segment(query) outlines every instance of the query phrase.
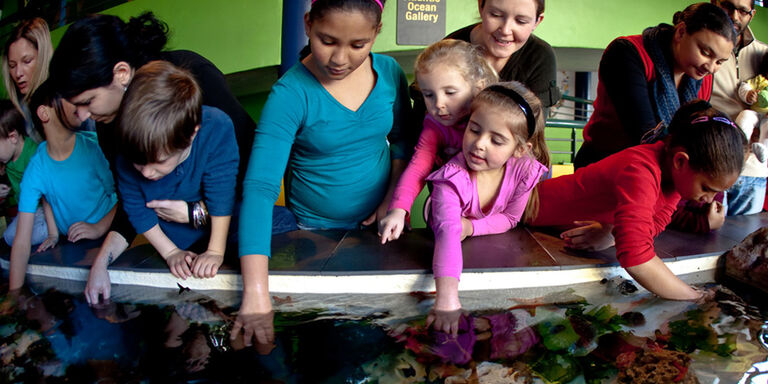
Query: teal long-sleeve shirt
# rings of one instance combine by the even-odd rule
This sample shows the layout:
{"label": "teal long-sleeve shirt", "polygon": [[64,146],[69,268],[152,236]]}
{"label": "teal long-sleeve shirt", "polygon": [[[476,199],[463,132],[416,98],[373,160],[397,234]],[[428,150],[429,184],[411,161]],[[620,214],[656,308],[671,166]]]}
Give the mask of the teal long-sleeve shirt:
{"label": "teal long-sleeve shirt", "polygon": [[397,62],[388,56],[371,54],[372,65],[377,77],[375,86],[361,106],[355,111],[346,108],[330,95],[302,63],[297,63],[273,87],[261,114],[244,183],[239,234],[240,255],[259,254],[271,256],[272,207],[279,195],[281,180],[285,174],[287,204],[301,225],[314,228],[344,228],[356,225],[373,212],[386,194],[392,159],[406,159],[402,130],[411,105],[407,95],[407,81]]}

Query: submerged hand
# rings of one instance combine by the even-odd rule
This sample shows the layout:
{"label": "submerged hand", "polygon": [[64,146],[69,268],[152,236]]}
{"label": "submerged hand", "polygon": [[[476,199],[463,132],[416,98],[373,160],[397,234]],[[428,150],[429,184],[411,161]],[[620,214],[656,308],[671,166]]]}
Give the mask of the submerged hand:
{"label": "submerged hand", "polygon": [[187,202],[179,200],[153,200],[146,203],[146,207],[154,210],[159,218],[165,221],[181,223],[189,223],[189,215]]}
{"label": "submerged hand", "polygon": [[387,213],[387,214],[379,223],[379,235],[381,238],[381,244],[385,244],[386,242],[395,240],[399,238],[404,228],[405,222],[405,218],[407,213],[404,209],[396,208]]}
{"label": "submerged hand", "polygon": [[107,303],[110,297],[111,283],[107,269],[97,266],[93,266],[90,271],[87,283],[84,292],[88,305],[96,305],[100,304],[99,295],[101,295],[103,299],[102,303]]}
{"label": "submerged hand", "polygon": [[222,265],[224,256],[221,254],[207,250],[207,251],[199,255],[191,261],[190,267],[193,275],[197,278],[210,278],[215,276],[220,266]]}
{"label": "submerged hand", "polygon": [[433,326],[433,329],[437,331],[443,332],[452,336],[457,336],[459,327],[459,322],[462,312],[461,308],[450,310],[441,310],[434,308],[430,310],[430,311],[427,317],[426,324],[427,327]]}
{"label": "submerged hand", "polygon": [[611,232],[614,226],[607,224],[603,224],[596,221],[574,221],[574,224],[580,226],[561,233],[560,237],[565,241],[566,247],[579,250],[594,251],[598,251],[603,250],[615,245],[615,240]]}
{"label": "submerged hand", "polygon": [[243,342],[245,346],[251,346],[256,339],[256,349],[261,353],[272,348],[264,348],[274,343],[274,313],[272,310],[271,301],[267,295],[261,296],[252,300],[244,293],[243,302],[237,316],[230,334],[230,340],[235,340],[239,338],[241,333]]}

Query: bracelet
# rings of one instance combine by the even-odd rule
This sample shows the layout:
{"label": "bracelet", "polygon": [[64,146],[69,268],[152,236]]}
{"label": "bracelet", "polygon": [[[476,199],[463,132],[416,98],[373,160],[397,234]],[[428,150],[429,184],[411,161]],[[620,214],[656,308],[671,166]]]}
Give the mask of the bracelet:
{"label": "bracelet", "polygon": [[205,206],[204,202],[200,201],[194,203],[193,206],[191,219],[193,225],[196,230],[207,225],[209,216],[208,217],[208,212]]}
{"label": "bracelet", "polygon": [[194,226],[194,219],[193,221],[194,213],[194,203],[192,202],[187,202],[188,214],[188,222],[193,224]]}

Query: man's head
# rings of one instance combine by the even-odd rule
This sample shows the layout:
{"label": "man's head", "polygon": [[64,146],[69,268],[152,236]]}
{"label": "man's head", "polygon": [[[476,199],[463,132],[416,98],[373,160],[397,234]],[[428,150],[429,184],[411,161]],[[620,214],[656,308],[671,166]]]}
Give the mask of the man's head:
{"label": "man's head", "polygon": [[746,30],[754,15],[754,0],[712,0],[712,3],[721,7],[726,12],[733,22],[738,34],[741,35]]}

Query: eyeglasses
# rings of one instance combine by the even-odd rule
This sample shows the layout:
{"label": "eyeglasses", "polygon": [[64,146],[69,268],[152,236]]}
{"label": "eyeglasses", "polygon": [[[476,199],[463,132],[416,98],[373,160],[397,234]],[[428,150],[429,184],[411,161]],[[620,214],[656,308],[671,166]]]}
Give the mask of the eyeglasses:
{"label": "eyeglasses", "polygon": [[754,9],[749,9],[738,7],[730,1],[724,1],[720,0],[718,3],[720,7],[730,14],[734,11],[738,11],[739,14],[744,17],[754,15]]}

